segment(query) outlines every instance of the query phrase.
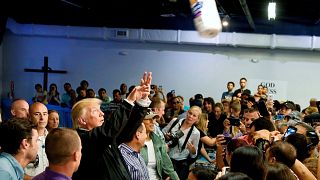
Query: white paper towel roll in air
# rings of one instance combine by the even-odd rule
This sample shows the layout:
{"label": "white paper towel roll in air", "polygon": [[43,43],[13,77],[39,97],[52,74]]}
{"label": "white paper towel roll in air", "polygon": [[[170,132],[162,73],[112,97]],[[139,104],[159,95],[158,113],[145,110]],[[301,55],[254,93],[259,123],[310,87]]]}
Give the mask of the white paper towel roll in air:
{"label": "white paper towel roll in air", "polygon": [[201,37],[212,38],[216,36],[221,30],[222,29],[221,22],[218,12],[215,0],[190,0],[191,9],[194,16],[194,24]]}

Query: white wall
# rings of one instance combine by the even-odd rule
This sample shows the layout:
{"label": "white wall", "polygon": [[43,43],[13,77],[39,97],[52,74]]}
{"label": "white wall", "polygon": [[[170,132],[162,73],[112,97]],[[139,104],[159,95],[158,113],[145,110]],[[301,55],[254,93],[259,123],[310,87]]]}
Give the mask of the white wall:
{"label": "white wall", "polygon": [[[97,91],[101,87],[105,87],[109,94],[123,82],[129,85],[137,84],[142,71],[153,71],[154,84],[162,85],[167,91],[175,89],[177,94],[183,96],[187,99],[197,93],[201,93],[205,96],[212,96],[216,101],[220,100],[221,94],[225,90],[227,81],[234,81],[238,89],[240,77],[246,77],[251,91],[255,92],[257,84],[250,84],[250,80],[265,80],[285,82],[287,86],[286,92],[281,92],[281,100],[289,99],[306,107],[311,97],[319,98],[320,87],[317,73],[320,68],[320,53],[313,51],[279,50],[206,46],[167,44],[136,43],[96,40],[83,40],[62,38],[11,35],[7,33],[4,39],[3,86],[2,96],[6,95],[9,90],[10,79],[15,82],[15,97],[30,98],[34,95],[34,83],[42,83],[43,74],[24,72],[24,68],[41,68],[43,64],[43,56],[49,56],[49,66],[55,70],[67,70],[68,74],[49,74],[49,83],[57,83],[59,90],[63,93],[63,82],[69,81],[75,90],[81,80],[87,79],[91,87]],[[251,63],[251,59],[259,60],[259,63]]]}

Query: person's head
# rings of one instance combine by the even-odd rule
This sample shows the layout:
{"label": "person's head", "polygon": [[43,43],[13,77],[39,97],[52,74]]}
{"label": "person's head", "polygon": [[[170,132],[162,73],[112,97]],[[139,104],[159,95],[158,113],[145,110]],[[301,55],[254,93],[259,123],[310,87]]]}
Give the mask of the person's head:
{"label": "person's head", "polygon": [[57,111],[55,110],[49,110],[48,113],[49,113],[48,118],[47,129],[50,130],[56,128],[58,128],[59,124],[59,115]]}
{"label": "person's head", "polygon": [[28,118],[29,116],[29,105],[26,100],[21,99],[17,99],[13,101],[11,107],[11,112],[10,110],[12,117],[23,118]]}
{"label": "person's head", "polygon": [[266,180],[294,180],[296,179],[292,172],[291,171],[289,167],[281,163],[272,163],[267,165],[267,173]]}
{"label": "person's head", "polygon": [[252,178],[251,178],[247,175],[243,173],[239,172],[230,172],[220,177],[219,180],[252,180]]}
{"label": "person's head", "polygon": [[304,135],[297,133],[295,133],[290,135],[284,140],[294,146],[296,150],[297,155],[297,159],[302,162],[308,157],[310,156],[309,151],[307,145],[308,145],[307,142],[306,137]]}
{"label": "person's head", "polygon": [[233,81],[232,83],[231,81],[227,83],[227,88],[230,93],[233,89],[235,85]]}
{"label": "person's head", "polygon": [[69,92],[72,88],[71,84],[67,82],[67,83],[64,84],[64,90],[67,92]]}
{"label": "person's head", "polygon": [[120,86],[121,95],[122,94],[126,94],[127,92],[127,85],[124,83],[123,82]]}
{"label": "person's head", "polygon": [[316,148],[319,142],[319,138],[313,127],[303,122],[298,122],[295,126],[297,129],[296,133],[298,133],[304,135],[306,137],[308,150],[311,152],[309,153],[313,152],[314,148]]}
{"label": "person's head", "polygon": [[261,150],[254,146],[244,146],[237,148],[233,153],[231,158],[230,167],[230,171],[233,172],[241,172],[246,174],[254,180],[259,180],[264,179],[266,174],[266,170],[263,153]]}
{"label": "person's head", "polygon": [[[141,123],[138,128],[135,128],[131,129],[131,131],[126,134],[128,135],[121,140],[121,141],[125,143],[130,143],[130,145],[128,145],[134,148],[134,149],[139,150],[145,145],[145,140],[146,142],[147,136],[146,128],[144,124],[145,123]],[[131,146],[132,145],[134,146]]]}
{"label": "person's head", "polygon": [[243,122],[246,128],[247,132],[251,131],[250,130],[250,126],[252,122],[260,117],[259,112],[257,109],[251,108],[249,109],[245,109],[244,111],[243,118]]}
{"label": "person's head", "polygon": [[204,110],[208,113],[211,113],[213,110],[213,106],[214,108],[215,103],[212,97],[206,97],[208,98],[204,98],[203,105]]}
{"label": "person's head", "polygon": [[200,119],[196,124],[197,129],[201,130],[201,131],[205,132],[207,131],[208,123],[209,122],[208,119],[208,115],[207,113],[203,113],[200,115]]}
{"label": "person's head", "polygon": [[288,115],[293,111],[295,110],[295,106],[294,103],[293,103],[289,101],[286,101],[288,102],[283,102],[285,103],[281,104],[280,113],[284,115]]}
{"label": "person's head", "polygon": [[145,126],[147,134],[151,133],[149,132],[154,132],[155,128],[154,126],[156,122],[157,118],[159,118],[159,115],[158,115],[154,112],[149,109],[149,110],[145,116],[143,122]]}
{"label": "person's head", "polygon": [[45,150],[49,163],[49,168],[52,166],[62,166],[67,165],[71,167],[72,167],[74,173],[77,169],[78,169],[82,155],[81,150],[82,149],[81,142],[80,138],[76,131],[70,129],[64,128],[57,128],[55,129],[54,129],[47,135],[45,143]]}
{"label": "person's head", "polygon": [[288,167],[292,167],[295,162],[296,158],[296,150],[290,143],[281,141],[276,141],[267,149],[266,154],[266,159],[269,163],[273,163],[278,162],[282,163],[288,166]]}
{"label": "person's head", "polygon": [[49,89],[50,92],[54,91],[57,92],[57,85],[55,83],[51,83],[53,84],[50,84]]}
{"label": "person's head", "polygon": [[98,91],[98,94],[100,99],[103,99],[108,96],[107,95],[106,89],[102,88],[101,87]]}
{"label": "person's head", "polygon": [[87,98],[77,102],[73,107],[71,111],[72,120],[73,122],[73,126],[75,129],[80,128],[87,129],[85,130],[90,130],[96,127],[98,127],[102,125],[104,121],[104,113],[100,110],[101,100],[96,98]]}
{"label": "person's head", "polygon": [[213,111],[216,118],[217,119],[219,119],[222,113],[224,112],[224,108],[222,103],[216,103],[214,106],[214,107]]}
{"label": "person's head", "polygon": [[263,94],[266,95],[268,94],[268,87],[267,86],[263,86]]}
{"label": "person's head", "polygon": [[253,121],[250,125],[250,132],[252,133],[256,131],[259,131],[264,129],[269,131],[270,132],[275,131],[275,128],[273,124],[270,120],[265,118],[266,117],[259,117],[259,118]]}
{"label": "person's head", "polygon": [[188,110],[185,122],[188,124],[192,125],[193,124],[197,122],[198,121],[199,121],[201,113],[202,113],[201,108],[197,106],[193,106]]}
{"label": "person's head", "polygon": [[80,86],[84,88],[85,89],[87,89],[89,85],[88,81],[84,80],[83,80],[80,82]]}
{"label": "person's head", "polygon": [[217,174],[212,170],[207,168],[203,168],[197,167],[192,169],[191,169],[188,176],[188,180],[211,180],[215,179],[215,178]]}
{"label": "person's head", "polygon": [[310,106],[306,108],[305,111],[305,115],[309,115],[314,113],[318,113],[318,108],[316,107]]}
{"label": "person's head", "polygon": [[239,101],[233,101],[230,105],[230,111],[233,116],[238,117],[240,116],[241,109],[241,105]]}
{"label": "person's head", "polygon": [[311,108],[312,107],[317,107],[317,99],[315,98],[311,98],[309,102]]}
{"label": "person's head", "polygon": [[0,124],[0,143],[1,151],[10,154],[15,157],[19,156],[23,158],[23,162],[19,162],[23,168],[30,162],[34,161],[37,155],[38,149],[38,133],[36,129],[36,125],[32,122],[27,119],[15,118],[15,117],[7,121]]}
{"label": "person's head", "polygon": [[230,101],[226,99],[224,99],[224,101],[223,99],[221,103],[223,104],[223,110],[224,108],[223,112],[227,113],[226,114],[230,113]]}
{"label": "person's head", "polygon": [[263,94],[263,85],[258,85],[257,90],[258,94]]}
{"label": "person's head", "polygon": [[38,93],[42,92],[43,88],[42,90],[42,85],[40,84],[36,84],[35,87],[36,92],[40,92]]}
{"label": "person's head", "polygon": [[176,97],[174,97],[170,100],[172,101],[172,106],[174,110],[178,110],[182,107],[181,106],[180,98]]}
{"label": "person's head", "polygon": [[240,88],[243,89],[246,87],[247,79],[243,77],[243,78],[240,79]]}
{"label": "person's head", "polygon": [[226,160],[229,165],[231,160],[232,154],[237,148],[248,145],[249,144],[245,143],[247,142],[241,139],[231,139],[228,143],[226,149]]}
{"label": "person's head", "polygon": [[38,102],[36,102],[30,106],[29,112],[31,121],[32,121],[36,124],[37,124],[38,129],[43,129],[47,126],[48,120],[48,110],[46,106],[42,103]]}
{"label": "person's head", "polygon": [[164,115],[165,111],[164,113],[165,107],[165,102],[163,100],[157,99],[158,100],[153,100],[151,104],[150,103],[150,108],[152,108],[152,109],[159,117],[160,118]]}
{"label": "person's head", "polygon": [[114,89],[113,92],[113,98],[115,102],[121,102],[122,99],[120,90],[118,89]]}
{"label": "person's head", "polygon": [[88,98],[95,98],[96,96],[94,90],[90,88],[89,90],[88,88],[86,94]]}
{"label": "person's head", "polygon": [[87,96],[86,89],[85,87],[79,86],[76,90],[77,92],[79,97],[85,98]]}

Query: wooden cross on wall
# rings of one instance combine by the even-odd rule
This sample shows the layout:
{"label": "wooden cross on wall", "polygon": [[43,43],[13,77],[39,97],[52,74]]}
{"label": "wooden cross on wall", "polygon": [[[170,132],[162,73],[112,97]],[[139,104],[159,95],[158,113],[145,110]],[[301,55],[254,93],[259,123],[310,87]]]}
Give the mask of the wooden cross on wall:
{"label": "wooden cross on wall", "polygon": [[52,70],[48,65],[48,58],[46,55],[44,58],[44,67],[43,65],[42,69],[29,69],[27,68],[23,70],[26,72],[39,72],[44,73],[43,80],[43,90],[46,91],[47,91],[48,77],[48,73],[57,73],[64,74],[68,72],[64,70]]}

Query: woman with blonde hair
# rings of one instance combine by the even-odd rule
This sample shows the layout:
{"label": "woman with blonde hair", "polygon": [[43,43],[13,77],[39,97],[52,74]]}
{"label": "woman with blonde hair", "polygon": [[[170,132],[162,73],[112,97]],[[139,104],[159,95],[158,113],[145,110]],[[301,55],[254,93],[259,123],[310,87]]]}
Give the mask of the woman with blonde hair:
{"label": "woman with blonde hair", "polygon": [[192,106],[188,111],[185,119],[175,119],[171,120],[169,124],[162,130],[165,135],[167,142],[175,142],[169,145],[169,150],[168,154],[178,175],[180,179],[187,179],[189,169],[189,165],[188,159],[197,157],[198,146],[200,138],[200,133],[198,129],[194,127],[195,123],[199,121],[202,111],[200,107],[196,106]]}

